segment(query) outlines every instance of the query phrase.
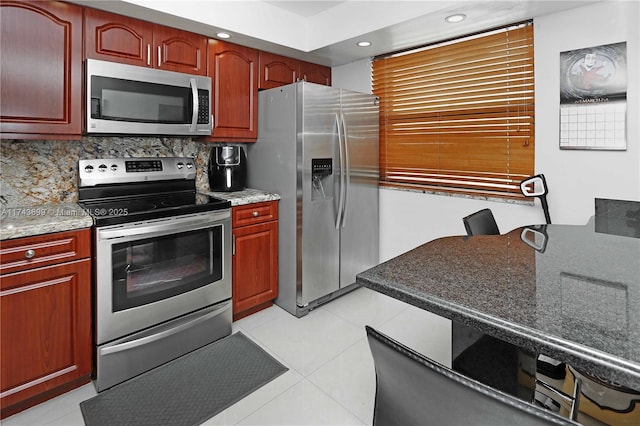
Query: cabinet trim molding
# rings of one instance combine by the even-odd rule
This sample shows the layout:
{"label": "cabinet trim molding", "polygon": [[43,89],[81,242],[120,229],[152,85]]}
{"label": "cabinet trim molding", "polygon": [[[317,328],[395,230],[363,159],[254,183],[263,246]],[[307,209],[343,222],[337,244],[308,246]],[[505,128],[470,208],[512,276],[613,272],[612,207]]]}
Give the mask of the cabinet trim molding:
{"label": "cabinet trim molding", "polygon": [[[52,286],[54,285],[68,283],[69,281],[69,277],[62,277],[57,279],[47,280],[33,284],[17,287],[12,288],[5,290],[0,291],[0,297],[7,296],[23,292],[34,290],[40,288]],[[4,277],[6,279],[10,277],[10,274]]]}
{"label": "cabinet trim molding", "polygon": [[47,375],[29,382],[25,383],[21,385],[10,389],[4,392],[0,393],[0,398],[3,398],[13,394],[24,390],[40,384],[55,378],[69,373],[75,370],[77,370],[77,366],[74,365]]}

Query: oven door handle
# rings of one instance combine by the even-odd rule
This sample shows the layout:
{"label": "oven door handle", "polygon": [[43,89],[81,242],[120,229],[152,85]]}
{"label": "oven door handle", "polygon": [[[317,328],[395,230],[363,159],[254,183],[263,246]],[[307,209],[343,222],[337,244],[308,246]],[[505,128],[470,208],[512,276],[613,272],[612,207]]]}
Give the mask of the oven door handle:
{"label": "oven door handle", "polygon": [[173,234],[186,231],[196,230],[223,224],[221,221],[230,217],[229,211],[214,213],[210,213],[196,217],[182,218],[176,217],[143,226],[129,226],[113,229],[98,229],[98,239],[103,240],[127,237],[132,236],[138,236],[150,237],[158,235],[164,235]]}
{"label": "oven door handle", "polygon": [[224,304],[223,306],[211,312],[179,325],[157,333],[129,341],[99,349],[101,355],[107,355],[127,350],[157,341],[178,333],[190,328],[202,322],[212,318],[220,314],[229,308],[230,304]]}

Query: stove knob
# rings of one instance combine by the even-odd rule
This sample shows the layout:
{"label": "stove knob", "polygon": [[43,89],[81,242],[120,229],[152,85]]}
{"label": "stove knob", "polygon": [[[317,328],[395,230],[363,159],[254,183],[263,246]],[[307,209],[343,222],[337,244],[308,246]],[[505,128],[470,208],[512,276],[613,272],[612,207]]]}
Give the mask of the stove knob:
{"label": "stove knob", "polygon": [[94,167],[90,165],[87,165],[84,169],[86,173],[92,173],[94,171]]}
{"label": "stove knob", "polygon": [[104,164],[100,164],[98,168],[100,172],[105,172],[107,170],[107,166]]}
{"label": "stove knob", "polygon": [[186,164],[187,169],[192,169],[194,167],[193,164],[194,163],[189,163],[191,162],[187,163]]}
{"label": "stove knob", "polygon": [[178,162],[176,165],[178,169],[182,169],[184,165],[182,162]]}
{"label": "stove knob", "polygon": [[118,168],[119,167],[115,164],[112,164],[111,166],[111,170],[115,172]]}

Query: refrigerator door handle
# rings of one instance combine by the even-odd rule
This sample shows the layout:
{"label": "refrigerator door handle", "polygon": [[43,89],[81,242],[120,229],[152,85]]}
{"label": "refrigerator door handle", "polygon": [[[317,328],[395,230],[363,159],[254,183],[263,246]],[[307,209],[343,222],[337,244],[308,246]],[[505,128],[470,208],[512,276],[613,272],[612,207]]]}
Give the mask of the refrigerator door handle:
{"label": "refrigerator door handle", "polygon": [[344,137],[344,167],[342,175],[344,176],[344,199],[342,211],[341,216],[341,227],[344,228],[346,220],[348,199],[348,194],[350,187],[350,179],[351,169],[350,171],[349,140],[347,130],[346,122],[344,114],[341,112],[340,116],[341,120],[343,137]]}
{"label": "refrigerator door handle", "polygon": [[344,205],[344,194],[345,190],[344,175],[344,163],[343,140],[341,130],[340,119],[338,115],[339,114],[335,114],[335,121],[338,138],[339,158],[339,180],[340,184],[338,208],[336,216],[336,221],[335,228],[338,230],[340,227]]}

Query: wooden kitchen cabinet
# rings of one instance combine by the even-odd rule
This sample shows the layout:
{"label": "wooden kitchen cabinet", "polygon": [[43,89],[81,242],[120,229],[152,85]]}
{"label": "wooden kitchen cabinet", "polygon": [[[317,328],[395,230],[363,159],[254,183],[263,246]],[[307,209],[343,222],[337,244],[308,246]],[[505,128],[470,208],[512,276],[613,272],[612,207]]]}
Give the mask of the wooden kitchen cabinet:
{"label": "wooden kitchen cabinet", "polygon": [[300,61],[295,59],[261,51],[259,55],[260,74],[259,89],[269,89],[296,82],[300,78],[299,71]]}
{"label": "wooden kitchen cabinet", "polygon": [[233,236],[232,285],[233,317],[234,321],[270,306],[278,293],[278,201],[265,202],[233,207],[232,212],[232,230]]}
{"label": "wooden kitchen cabinet", "polygon": [[85,8],[84,16],[85,38],[85,58],[119,62],[134,65],[151,67],[153,63],[153,24],[147,22],[90,8]]}
{"label": "wooden kitchen cabinet", "polygon": [[321,65],[282,56],[266,52],[260,52],[260,76],[259,89],[268,89],[284,85],[293,83],[300,80],[331,86],[331,68]]}
{"label": "wooden kitchen cabinet", "polygon": [[173,28],[158,25],[154,25],[154,62],[158,68],[167,70],[199,75],[207,75],[207,45],[208,39],[203,36]]}
{"label": "wooden kitchen cabinet", "polygon": [[212,113],[214,117],[214,127],[212,136],[206,140],[219,141],[253,142],[257,139],[258,111],[258,103],[259,51],[254,49],[218,40],[210,39],[209,44],[209,75],[212,80]]}
{"label": "wooden kitchen cabinet", "polygon": [[81,114],[82,86],[82,8],[71,4],[53,1],[19,1],[0,1],[0,69],[0,132],[3,138],[38,139],[51,136],[60,139],[80,138],[82,130]]}
{"label": "wooden kitchen cabinet", "polygon": [[85,58],[97,59],[199,75],[207,75],[207,38],[197,34],[95,9],[86,8],[84,21],[85,37]]}
{"label": "wooden kitchen cabinet", "polygon": [[84,384],[90,381],[92,369],[91,251],[91,233],[89,229],[0,241],[0,259],[2,263],[2,272],[0,276],[0,345],[2,349],[2,356],[0,361],[1,417],[6,417]]}
{"label": "wooden kitchen cabinet", "polygon": [[300,75],[303,80],[308,82],[331,86],[331,68],[323,65],[308,62],[300,61]]}

